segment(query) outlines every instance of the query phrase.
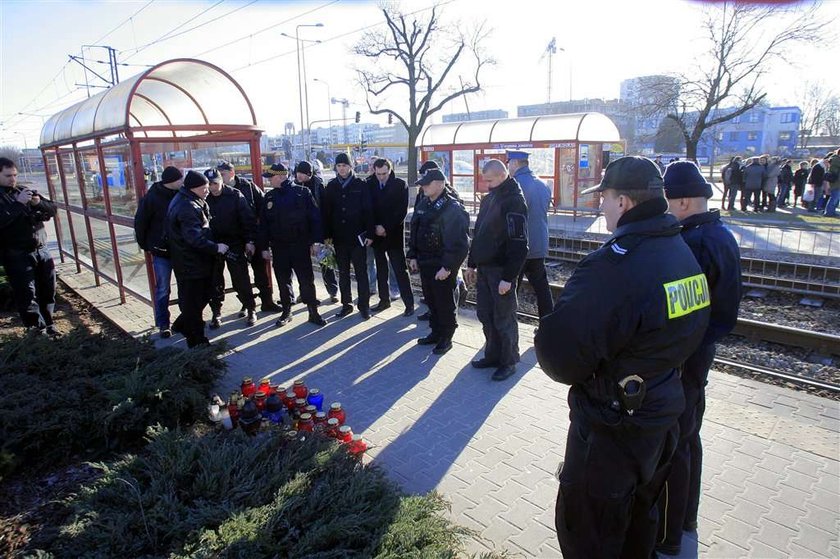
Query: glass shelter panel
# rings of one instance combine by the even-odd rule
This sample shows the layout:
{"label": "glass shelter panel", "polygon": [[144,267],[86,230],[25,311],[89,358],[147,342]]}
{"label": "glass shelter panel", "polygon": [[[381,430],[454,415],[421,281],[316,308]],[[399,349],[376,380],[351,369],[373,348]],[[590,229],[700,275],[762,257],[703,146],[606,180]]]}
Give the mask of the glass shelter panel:
{"label": "glass shelter panel", "polygon": [[90,248],[86,229],[84,216],[78,213],[73,212],[72,218],[72,226],[76,241],[79,258],[82,262],[92,267],[92,262]]}
{"label": "glass shelter panel", "polygon": [[104,212],[105,207],[104,192],[100,170],[98,155],[95,150],[86,150],[79,153],[81,164],[81,173],[84,180],[84,186],[87,204],[88,209],[96,209]]}
{"label": "glass shelter panel", "polygon": [[452,152],[453,158],[453,176],[463,175],[472,177],[475,173],[474,164],[474,150],[455,150]]}
{"label": "glass shelter panel", "polygon": [[615,124],[605,115],[598,113],[587,113],[583,119],[580,128],[577,139],[580,141],[588,141],[592,142],[601,141],[618,142],[620,138],[619,132]]}
{"label": "glass shelter panel", "polygon": [[490,120],[488,121],[476,121],[463,123],[455,135],[455,141],[459,144],[465,144],[486,143],[490,141],[490,133],[496,121]]}
{"label": "glass shelter panel", "polygon": [[493,129],[490,139],[491,142],[527,142],[531,140],[531,132],[535,119],[531,117],[526,119],[505,119],[497,121],[496,125]]}
{"label": "glass shelter panel", "polygon": [[97,259],[97,264],[101,273],[115,283],[117,278],[115,261],[111,243],[110,233],[107,221],[97,218],[91,217],[90,222]]}
{"label": "glass shelter panel", "polygon": [[61,234],[61,249],[72,257],[74,257],[71,234],[67,212],[63,210],[59,210],[57,213],[57,221]]}
{"label": "glass shelter panel", "polygon": [[46,173],[55,191],[55,197],[54,202],[63,203],[67,203],[64,196],[58,169],[58,163],[54,153],[50,152],[45,154],[46,166]]}
{"label": "glass shelter panel", "polygon": [[[114,227],[124,285],[136,293],[149,299],[149,285],[146,270],[145,252],[136,244],[133,228],[122,226],[114,224]],[[177,290],[173,289],[173,299]]]}
{"label": "glass shelter panel", "polygon": [[108,194],[110,201],[112,214],[133,218],[137,208],[137,202],[130,162],[130,148],[126,145],[103,148],[103,154],[107,175]]}
{"label": "glass shelter panel", "polygon": [[578,126],[583,115],[579,114],[572,114],[568,115],[555,115],[538,117],[531,134],[531,141],[569,141],[577,139]]}
{"label": "glass shelter panel", "polygon": [[61,153],[59,158],[66,182],[67,198],[67,203],[75,206],[82,207],[81,188],[79,184],[74,158],[72,153]]}

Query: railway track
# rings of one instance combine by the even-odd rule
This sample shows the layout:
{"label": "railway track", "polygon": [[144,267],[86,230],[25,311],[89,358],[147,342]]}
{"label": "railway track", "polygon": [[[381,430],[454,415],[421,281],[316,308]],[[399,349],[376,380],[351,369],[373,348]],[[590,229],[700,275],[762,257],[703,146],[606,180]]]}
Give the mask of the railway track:
{"label": "railway track", "polygon": [[759,366],[716,357],[714,360],[717,364],[737,369],[748,373],[783,381],[801,386],[805,386],[835,394],[840,394],[840,385],[785,372]]}

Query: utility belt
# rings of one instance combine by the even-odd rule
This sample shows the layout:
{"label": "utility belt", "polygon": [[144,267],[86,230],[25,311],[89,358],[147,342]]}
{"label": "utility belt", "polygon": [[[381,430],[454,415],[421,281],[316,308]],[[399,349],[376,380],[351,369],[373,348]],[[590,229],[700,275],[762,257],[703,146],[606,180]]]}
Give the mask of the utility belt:
{"label": "utility belt", "polygon": [[642,407],[649,385],[658,385],[661,378],[672,373],[673,369],[651,373],[643,372],[629,374],[619,377],[615,375],[596,375],[587,385],[586,391],[594,398],[606,402],[613,411],[631,416]]}

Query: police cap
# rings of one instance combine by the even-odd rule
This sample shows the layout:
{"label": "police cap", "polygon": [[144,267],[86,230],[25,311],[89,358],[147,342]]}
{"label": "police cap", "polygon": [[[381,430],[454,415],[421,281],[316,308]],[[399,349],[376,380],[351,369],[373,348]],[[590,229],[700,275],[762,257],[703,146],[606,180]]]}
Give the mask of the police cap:
{"label": "police cap", "polygon": [[234,168],[233,165],[229,162],[224,160],[219,162],[219,163],[216,167],[217,170],[231,171],[235,169]]}
{"label": "police cap", "polygon": [[417,180],[415,184],[420,186],[424,186],[429,184],[434,181],[446,181],[445,177],[442,172],[438,169],[431,169],[424,174],[421,178]]}
{"label": "police cap", "polygon": [[630,190],[663,189],[663,180],[659,168],[652,160],[641,156],[625,156],[610,162],[606,169],[601,183],[597,185],[582,191],[581,196],[595,192],[601,192],[607,189],[620,190]]}
{"label": "police cap", "polygon": [[433,169],[441,170],[437,162],[433,160],[428,160],[423,163],[418,170],[419,175],[423,175]]}
{"label": "police cap", "polygon": [[530,155],[528,152],[516,150],[506,150],[506,156],[508,160],[528,160]]}
{"label": "police cap", "polygon": [[222,182],[222,178],[220,173],[215,169],[211,168],[204,171],[204,175],[208,180],[210,182]]}
{"label": "police cap", "polygon": [[269,178],[277,175],[288,174],[288,170],[286,166],[281,163],[276,163],[271,166],[268,171],[265,172],[261,175],[266,178]]}

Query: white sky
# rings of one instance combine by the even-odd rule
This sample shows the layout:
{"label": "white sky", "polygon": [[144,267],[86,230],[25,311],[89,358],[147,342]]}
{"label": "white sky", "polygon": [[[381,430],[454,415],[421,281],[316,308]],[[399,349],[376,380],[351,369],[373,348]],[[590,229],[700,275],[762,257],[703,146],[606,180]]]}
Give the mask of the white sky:
{"label": "white sky", "polygon": [[[363,91],[356,85],[353,67],[361,62],[349,52],[362,33],[354,31],[383,21],[375,2],[356,0],[282,1],[260,0],[185,1],[156,0],[100,42],[101,37],[144,7],[149,1],[84,1],[0,0],[0,144],[22,145],[23,134],[29,147],[37,146],[42,118],[16,114],[22,111],[48,116],[87,96],[84,89],[73,92],[74,84],[83,82],[82,68],[74,62],[63,68],[70,54],[79,54],[80,45],[95,43],[118,48],[120,62],[151,65],[175,57],[197,57],[218,65],[237,78],[255,106],[259,124],[271,134],[281,133],[285,122],[299,123],[295,42],[280,33],[294,34],[296,24],[324,23],[322,28],[300,28],[301,38],[325,41],[306,48],[310,120],[328,118],[327,89],[312,78],[329,82],[332,96],[349,98],[349,116],[361,109],[364,121],[386,123],[386,116],[365,115]],[[471,111],[501,108],[516,116],[516,105],[546,102],[547,64],[539,58],[553,36],[564,51],[555,55],[552,100],[568,100],[570,64],[574,98],[618,98],[620,80],[636,76],[677,71],[693,62],[705,44],[701,40],[702,3],[677,0],[574,0],[523,0],[517,3],[494,0],[451,0],[443,6],[443,21],[464,28],[484,18],[493,31],[485,47],[497,63],[484,74],[485,91],[467,98]],[[840,41],[799,47],[788,53],[794,65],[778,63],[766,82],[772,104],[795,104],[804,80],[820,80],[840,90],[840,81],[833,77],[840,52]],[[824,0],[821,11],[824,17],[840,21],[840,0]],[[424,10],[433,4],[430,0],[412,0],[401,3],[405,11]],[[135,53],[135,49],[170,33],[182,35],[159,42]],[[463,99],[443,109],[443,113],[465,111]],[[142,71],[143,67],[120,67],[123,79]],[[104,49],[95,49],[90,57],[105,60]],[[340,117],[340,106],[332,106],[332,118]],[[105,73],[108,67],[96,64],[95,69]],[[193,31],[189,28],[208,23]]]}

